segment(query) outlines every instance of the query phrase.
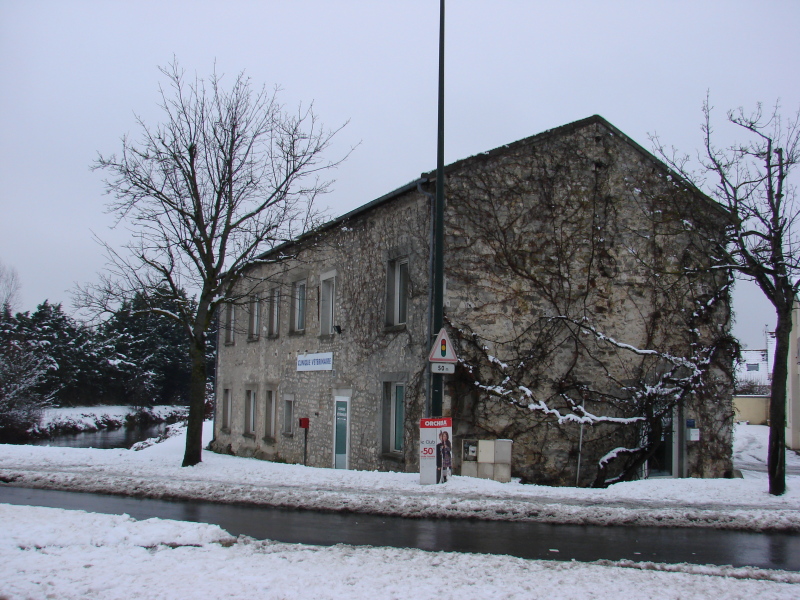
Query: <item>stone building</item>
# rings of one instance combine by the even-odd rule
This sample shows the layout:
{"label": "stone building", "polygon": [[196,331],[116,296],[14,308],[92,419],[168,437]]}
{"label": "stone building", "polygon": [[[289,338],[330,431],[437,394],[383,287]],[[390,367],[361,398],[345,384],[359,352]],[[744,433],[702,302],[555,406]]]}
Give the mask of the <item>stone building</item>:
{"label": "stone building", "polygon": [[[727,214],[601,117],[594,116],[446,166],[445,319],[460,359],[455,374],[446,377],[443,415],[453,417],[456,473],[463,439],[513,439],[512,473],[526,481],[565,485],[597,485],[644,476],[724,476],[731,471],[732,351],[729,329],[729,273],[715,267],[714,251],[724,232]],[[221,317],[213,451],[334,468],[417,471],[418,420],[427,414],[428,356],[434,333],[430,331],[433,172],[265,254],[249,271]]]}

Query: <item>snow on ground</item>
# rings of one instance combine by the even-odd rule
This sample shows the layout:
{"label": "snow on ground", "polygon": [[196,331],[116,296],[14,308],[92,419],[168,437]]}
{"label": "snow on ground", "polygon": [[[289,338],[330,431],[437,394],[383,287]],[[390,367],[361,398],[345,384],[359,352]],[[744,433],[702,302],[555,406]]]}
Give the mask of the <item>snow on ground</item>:
{"label": "snow on ground", "polygon": [[[733,458],[735,467],[741,470],[751,471],[750,476],[753,477],[758,472],[764,473],[762,477],[766,480],[767,462],[767,453],[769,434],[769,427],[760,425],[737,424],[734,431],[734,454]],[[786,454],[786,470],[788,474],[800,475],[800,455],[789,450]]]}
{"label": "snow on ground", "polygon": [[[0,504],[0,600],[59,598],[280,599],[305,598],[333,599],[388,598],[486,599],[499,598],[735,598],[784,599],[800,597],[800,574],[746,568],[601,561],[592,563],[523,560],[514,557],[339,545],[320,547],[232,537],[217,526],[155,519],[136,521],[130,517]],[[789,476],[789,492],[780,498],[770,497],[760,473],[733,480],[650,480],[616,485],[606,490],[543,487],[456,477],[446,485],[421,487],[415,474],[339,471],[265,462],[204,452],[203,463],[193,468],[180,468],[184,436],[178,435],[139,451],[0,445],[0,482],[15,485],[160,497],[174,497],[406,515],[540,520],[549,522],[707,526],[800,531],[800,477]],[[763,462],[765,434],[758,426],[738,426],[735,453],[741,466]],[[212,433],[207,422],[204,440]]]}
{"label": "snow on ground", "polygon": [[[762,474],[745,471],[744,479],[653,479],[614,485],[605,490],[552,487],[507,483],[457,476],[442,486],[420,486],[418,474],[368,472],[313,468],[203,452],[203,463],[191,468],[180,468],[185,437],[178,435],[140,451],[83,449],[52,447],[0,445],[0,482],[19,486],[152,497],[246,503],[321,510],[358,512],[409,517],[468,518],[578,524],[710,527],[758,531],[767,530],[800,531],[800,476],[787,477],[788,492],[780,497],[769,496]],[[737,426],[737,439],[758,456],[762,435],[753,426]],[[211,423],[207,421],[203,440],[211,439]]]}
{"label": "snow on ground", "polygon": [[381,599],[434,598],[438,600],[507,599],[659,599],[787,599],[800,597],[800,574],[746,568],[606,562],[590,563],[525,560],[506,556],[436,552],[407,549],[345,546],[322,547],[261,541],[246,537],[233,538],[217,526],[156,519],[136,521],[127,516],[105,515],[58,509],[0,505],[0,598],[9,600],[68,599],[128,600],[137,598],[178,600],[229,599]]}

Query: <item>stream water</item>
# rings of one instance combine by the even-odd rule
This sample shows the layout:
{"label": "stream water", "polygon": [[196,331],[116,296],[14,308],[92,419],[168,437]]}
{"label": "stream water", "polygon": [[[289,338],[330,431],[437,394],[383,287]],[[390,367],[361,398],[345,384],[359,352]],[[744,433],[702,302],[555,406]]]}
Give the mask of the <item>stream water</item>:
{"label": "stream water", "polygon": [[36,440],[28,442],[32,445],[83,448],[110,449],[119,448],[129,448],[136,443],[164,433],[167,424],[162,423],[148,426],[123,427],[116,429],[104,429],[94,432],[83,432],[72,434],[65,434],[46,439]]}

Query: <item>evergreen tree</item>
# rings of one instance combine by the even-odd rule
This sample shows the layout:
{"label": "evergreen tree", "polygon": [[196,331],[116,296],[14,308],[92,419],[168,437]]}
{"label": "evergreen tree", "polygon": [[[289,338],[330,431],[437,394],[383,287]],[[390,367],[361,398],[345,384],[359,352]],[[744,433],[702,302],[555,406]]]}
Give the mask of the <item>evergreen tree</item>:
{"label": "evergreen tree", "polygon": [[121,380],[118,385],[131,403],[142,405],[146,395],[155,404],[186,404],[189,400],[189,386],[191,367],[185,331],[176,321],[162,314],[175,311],[174,300],[164,300],[158,308],[163,312],[152,312],[141,295],[137,293],[130,301],[124,301],[118,310],[102,327],[102,334],[107,344],[113,346],[117,360],[116,364]]}
{"label": "evergreen tree", "polygon": [[25,344],[36,356],[39,363],[46,366],[46,371],[35,389],[43,397],[52,398],[58,406],[92,405],[106,401],[102,382],[108,375],[109,366],[107,350],[98,340],[90,328],[78,322],[64,312],[60,304],[51,304],[46,300],[32,313],[18,313],[14,319],[13,336],[21,346]]}

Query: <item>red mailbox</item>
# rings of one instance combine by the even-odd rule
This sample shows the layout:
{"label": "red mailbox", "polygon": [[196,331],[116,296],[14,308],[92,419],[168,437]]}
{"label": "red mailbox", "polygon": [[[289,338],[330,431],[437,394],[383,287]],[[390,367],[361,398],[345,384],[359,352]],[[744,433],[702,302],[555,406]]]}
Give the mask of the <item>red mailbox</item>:
{"label": "red mailbox", "polygon": [[304,454],[303,465],[307,465],[307,445],[308,439],[309,423],[310,419],[307,417],[299,418],[299,426],[304,432]]}

